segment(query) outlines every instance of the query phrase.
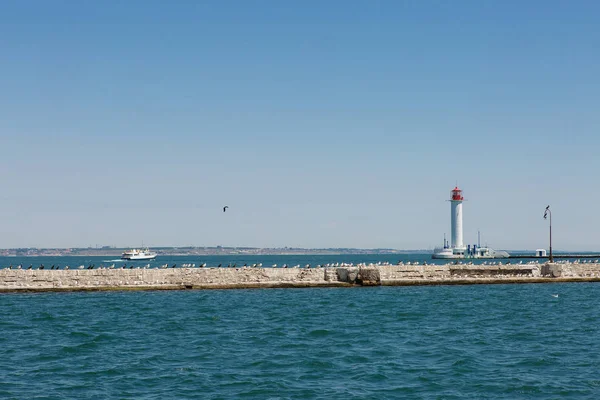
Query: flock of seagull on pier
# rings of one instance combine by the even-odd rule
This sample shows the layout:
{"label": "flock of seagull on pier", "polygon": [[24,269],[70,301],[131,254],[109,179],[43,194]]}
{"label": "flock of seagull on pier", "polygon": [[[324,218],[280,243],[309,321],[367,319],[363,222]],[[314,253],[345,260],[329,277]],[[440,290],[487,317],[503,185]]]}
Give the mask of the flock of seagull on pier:
{"label": "flock of seagull on pier", "polygon": [[[92,269],[158,269],[177,268],[177,264],[164,264],[152,267],[151,264],[142,265],[129,265],[125,264],[117,266],[116,264],[95,266],[95,264],[81,265],[72,268],[68,265],[62,268],[58,265],[54,265],[47,267],[42,264],[35,267],[32,264],[27,267],[21,265],[5,267],[7,269],[47,270]],[[356,267],[365,267],[388,266],[393,264],[388,262],[366,263],[355,263],[336,262],[337,263],[316,264],[316,268]],[[509,265],[536,265],[540,263],[539,260],[526,262],[520,261],[519,263],[511,264],[510,261],[504,263],[501,261],[485,261],[479,264],[475,264],[471,261],[469,262],[455,261],[446,265],[452,264],[457,265],[475,265],[490,266]],[[237,265],[237,263],[222,264],[216,266],[207,268],[262,268],[264,264],[260,263]],[[576,264],[596,264],[600,263],[599,259],[591,260],[584,260],[579,259],[572,261],[563,260],[554,262],[558,264],[567,264],[571,263]],[[293,265],[283,264],[281,266],[272,263],[271,268],[313,268],[309,263],[302,266],[298,264]],[[206,268],[208,263],[185,263],[180,266],[182,268]],[[416,261],[412,262],[409,261],[405,262],[401,261],[394,265],[422,265],[424,266],[437,264]]]}

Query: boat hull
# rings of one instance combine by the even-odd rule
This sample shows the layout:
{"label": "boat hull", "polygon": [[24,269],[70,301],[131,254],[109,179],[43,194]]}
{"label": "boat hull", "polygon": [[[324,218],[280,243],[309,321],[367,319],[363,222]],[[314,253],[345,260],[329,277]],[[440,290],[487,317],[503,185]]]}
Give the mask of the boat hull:
{"label": "boat hull", "polygon": [[148,255],[140,256],[142,255],[134,256],[122,256],[121,259],[126,260],[150,260],[155,259],[157,255],[155,254],[151,254],[153,255]]}

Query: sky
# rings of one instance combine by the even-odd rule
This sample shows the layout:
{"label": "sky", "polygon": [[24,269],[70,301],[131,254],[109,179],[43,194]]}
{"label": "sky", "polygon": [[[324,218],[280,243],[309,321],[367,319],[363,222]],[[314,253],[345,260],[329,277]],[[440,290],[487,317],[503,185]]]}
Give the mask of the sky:
{"label": "sky", "polygon": [[432,249],[450,235],[450,191],[457,183],[464,191],[463,219],[465,243],[476,243],[479,229],[483,242],[497,249],[548,248],[549,222],[542,218],[546,205],[552,206],[553,250],[600,251],[599,174],[600,168],[600,56],[599,3],[594,1],[304,1],[74,1],[1,1],[0,7],[0,247],[174,246],[329,247]]}

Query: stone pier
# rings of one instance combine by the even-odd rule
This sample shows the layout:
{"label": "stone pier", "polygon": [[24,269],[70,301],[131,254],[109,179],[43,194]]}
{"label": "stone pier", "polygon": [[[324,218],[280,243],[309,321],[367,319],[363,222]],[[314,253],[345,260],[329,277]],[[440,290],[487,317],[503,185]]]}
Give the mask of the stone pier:
{"label": "stone pier", "polygon": [[543,264],[501,265],[458,265],[454,264],[438,265],[370,265],[339,267],[301,268],[184,268],[162,269],[104,269],[48,270],[0,269],[0,292],[39,291],[144,290],[203,289],[326,287],[474,284],[511,283],[574,282],[587,282],[600,281],[600,263],[547,263]]}

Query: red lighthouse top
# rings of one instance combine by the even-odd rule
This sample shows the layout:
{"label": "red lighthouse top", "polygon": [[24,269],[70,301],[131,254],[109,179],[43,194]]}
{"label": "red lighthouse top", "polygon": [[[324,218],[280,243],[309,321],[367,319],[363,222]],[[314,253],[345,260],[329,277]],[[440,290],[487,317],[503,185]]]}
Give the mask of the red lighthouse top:
{"label": "red lighthouse top", "polygon": [[460,189],[456,186],[451,192],[451,200],[454,201],[463,201],[464,199],[463,195],[462,194],[462,190]]}

